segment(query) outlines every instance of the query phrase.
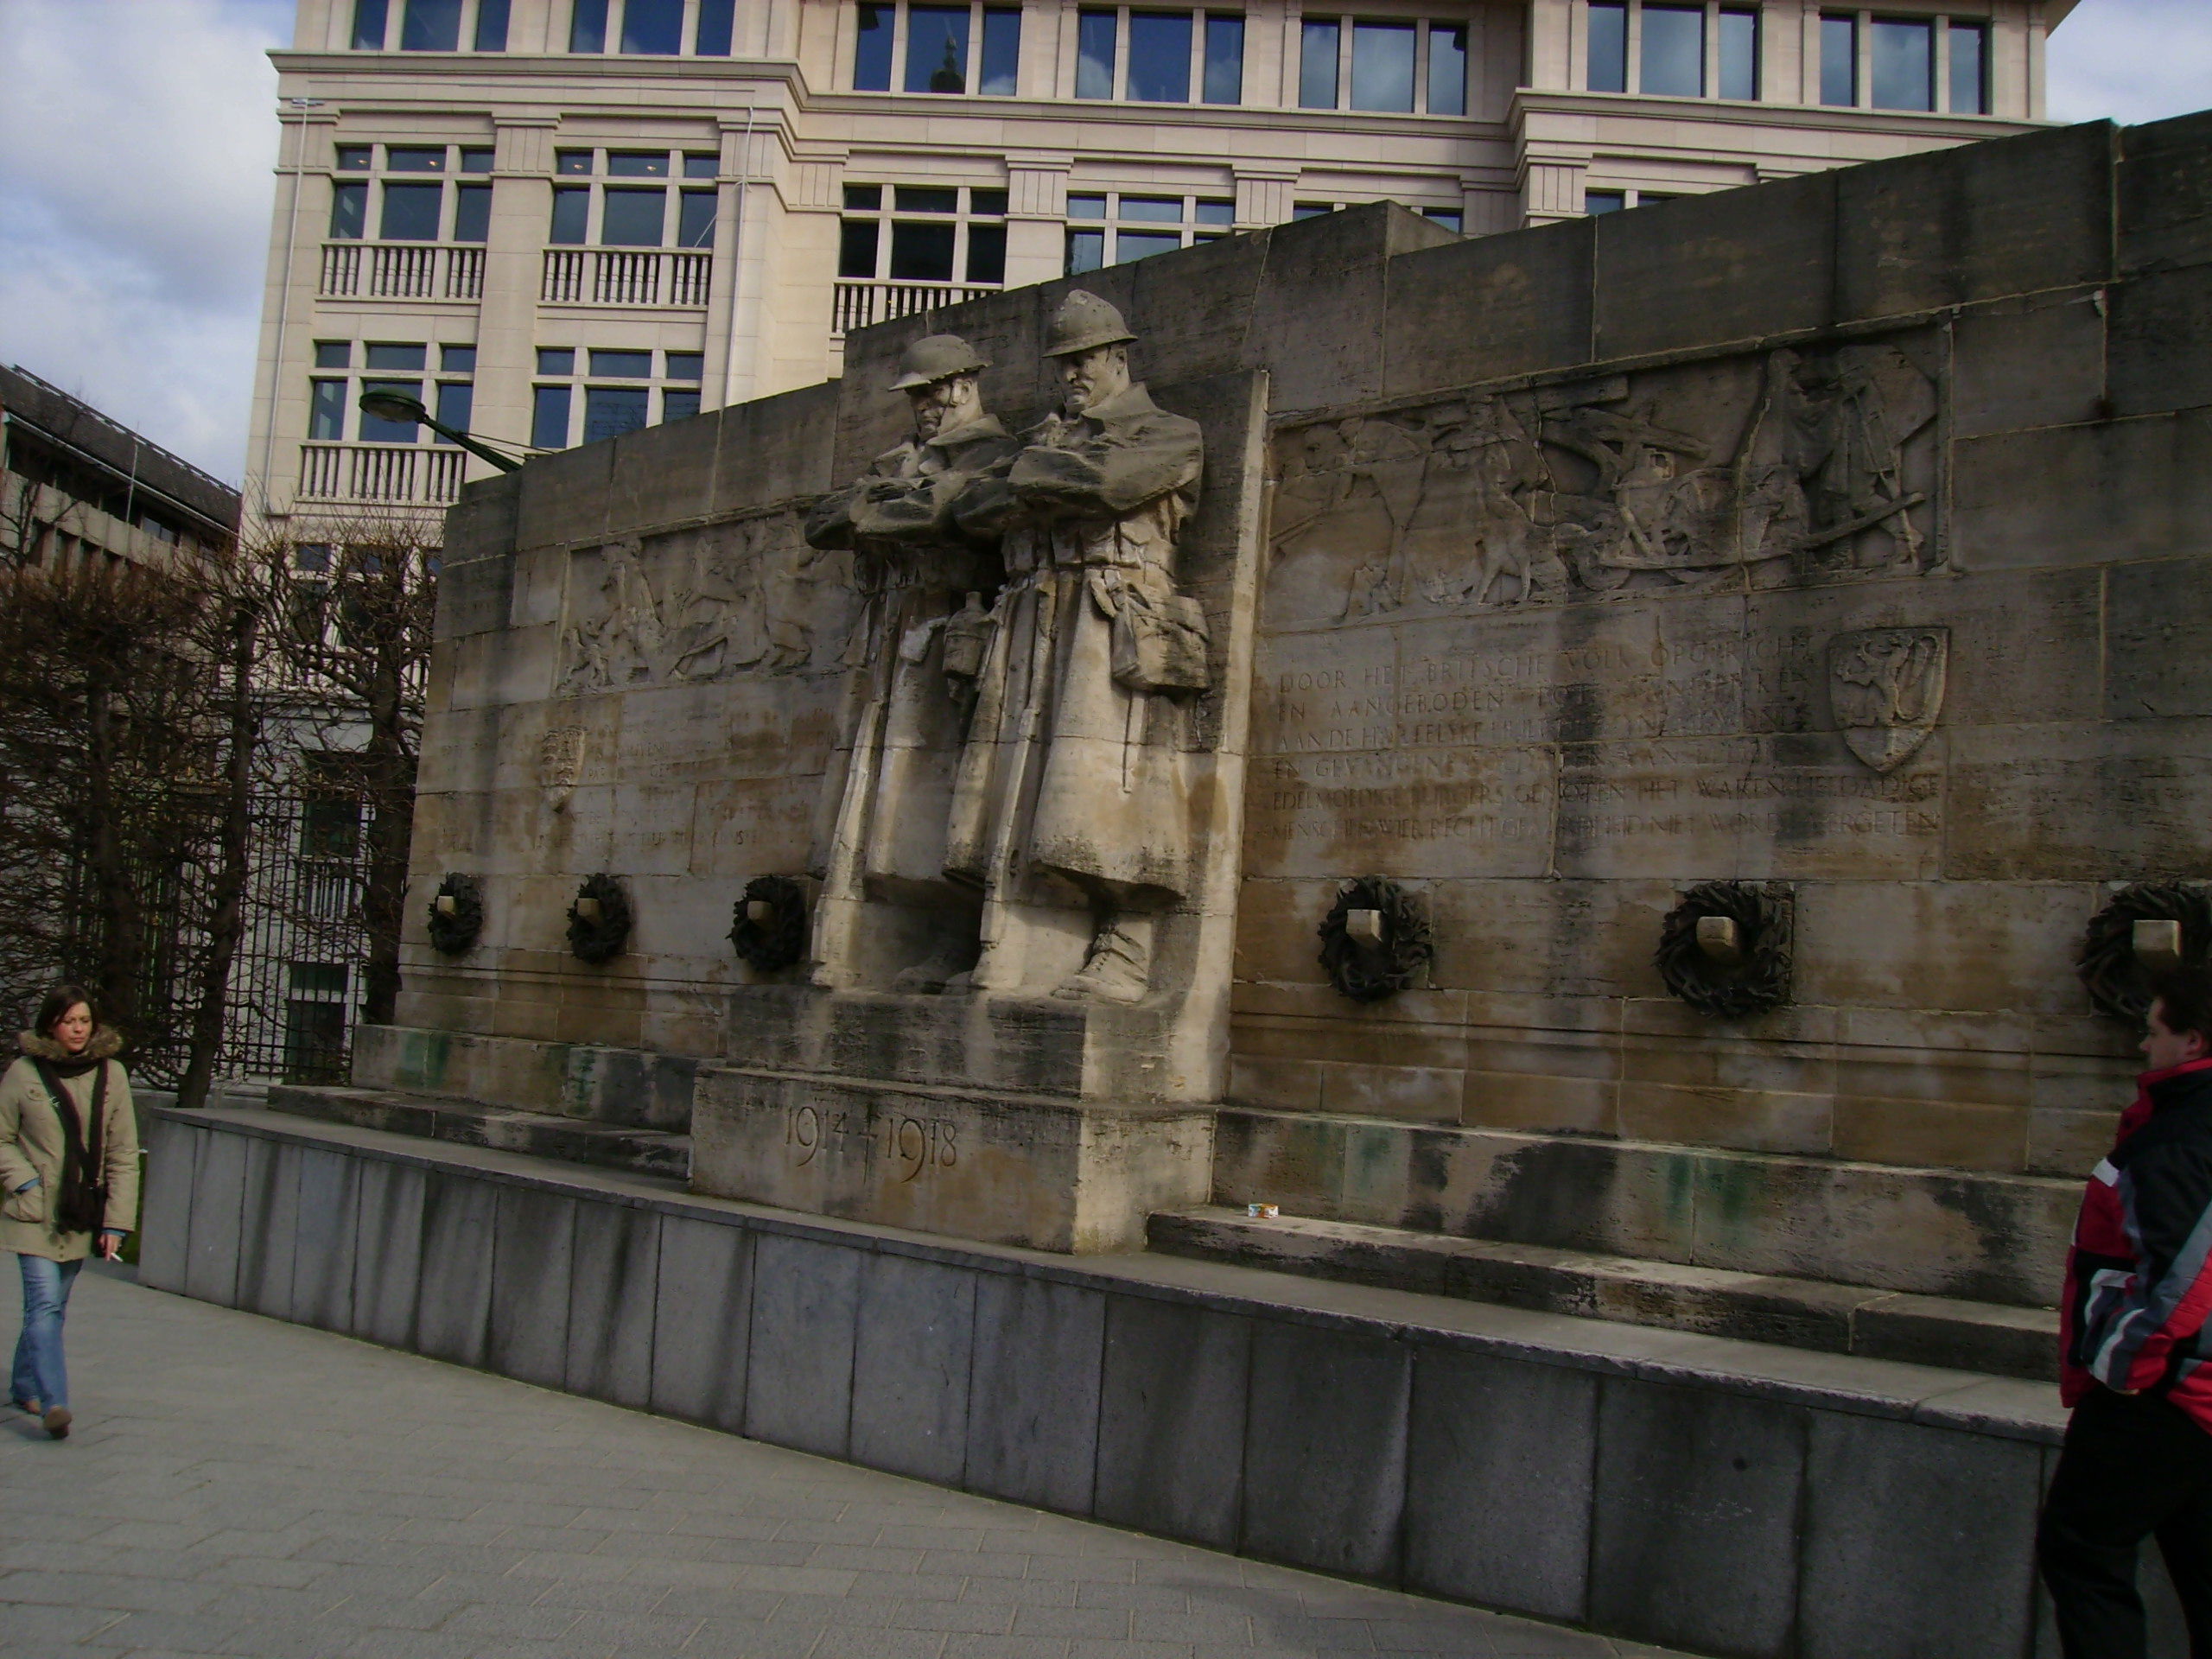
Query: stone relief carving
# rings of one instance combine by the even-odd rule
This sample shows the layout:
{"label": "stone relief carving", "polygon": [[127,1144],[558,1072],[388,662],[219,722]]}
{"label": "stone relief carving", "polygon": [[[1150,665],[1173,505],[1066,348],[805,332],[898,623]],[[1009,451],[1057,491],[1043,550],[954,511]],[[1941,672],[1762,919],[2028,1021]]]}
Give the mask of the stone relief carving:
{"label": "stone relief carving", "polygon": [[816,663],[822,639],[833,633],[843,609],[838,577],[799,537],[790,513],[776,512],[639,541],[617,541],[577,556],[571,571],[556,695],[571,696],[659,684],[709,682],[734,677],[787,674],[835,666]]}
{"label": "stone relief carving", "polygon": [[1852,753],[1878,773],[1891,772],[1919,748],[1936,726],[1946,690],[1949,630],[1942,627],[1889,627],[1854,631],[1833,636],[1828,646],[1829,694],[1834,718]]}
{"label": "stone relief carving", "polygon": [[564,726],[548,728],[541,736],[537,759],[537,781],[554,812],[565,811],[582,778],[587,750],[587,732],[582,727]]}
{"label": "stone relief carving", "polygon": [[1421,609],[1507,608],[1614,594],[1929,571],[1941,563],[1931,537],[1936,384],[1899,345],[1854,343],[1502,393],[1477,392],[1385,414],[1356,416],[1292,429],[1279,441],[1272,583],[1295,613],[1275,620],[1325,621]]}

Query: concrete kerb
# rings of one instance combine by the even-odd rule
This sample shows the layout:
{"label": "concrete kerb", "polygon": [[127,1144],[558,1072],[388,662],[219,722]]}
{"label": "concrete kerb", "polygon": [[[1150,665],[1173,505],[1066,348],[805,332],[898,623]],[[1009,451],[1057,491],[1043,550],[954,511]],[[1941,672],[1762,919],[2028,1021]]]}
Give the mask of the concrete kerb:
{"label": "concrete kerb", "polygon": [[[444,1191],[479,1231],[447,1243],[482,1261],[416,1276],[412,1344],[498,1368],[504,1355],[549,1386],[573,1382],[575,1337],[513,1353],[512,1309],[575,1301],[574,1252],[500,1250],[499,1218],[644,1213],[698,1240],[733,1234],[724,1294],[703,1280],[673,1292],[661,1265],[653,1294],[661,1326],[678,1310],[692,1336],[662,1327],[626,1393],[678,1416],[1067,1514],[1182,1537],[1305,1568],[1602,1627],[1616,1636],[1785,1659],[1803,1582],[1847,1573],[1870,1535],[1855,1521],[1815,1535],[1796,1498],[1756,1520],[1785,1536],[1754,1550],[1762,1583],[1736,1614],[1700,1612],[1707,1598],[1643,1593],[1628,1564],[1664,1541],[1649,1511],[1669,1457],[1663,1435],[1620,1438],[1619,1422],[1683,1419],[1719,1446],[1746,1423],[1768,1425],[1755,1451],[1813,1445],[1815,1433],[1926,1432],[1926,1451],[2044,1467],[2063,1426],[2056,1402],[2037,1384],[1436,1299],[1174,1257],[1058,1258],[696,1198],[652,1178],[566,1169],[524,1156],[247,1111],[152,1112],[156,1145],[229,1142],[229,1155],[155,1161],[152,1213],[191,1221],[202,1199],[230,1210],[229,1169],[260,1141]],[[1589,1398],[1616,1434],[1591,1440],[1589,1497],[1567,1497],[1542,1534],[1612,1540],[1586,1576],[1567,1575],[1519,1533],[1469,1554],[1467,1509],[1510,1512],[1527,1458],[1503,1456],[1475,1421],[1440,1439],[1434,1404],[1471,1365],[1532,1402],[1559,1393],[1528,1367]],[[1232,1336],[1203,1407],[1206,1421],[1243,1448],[1173,1503],[1130,1504],[1131,1474],[1190,1429],[1174,1415],[1192,1403],[1157,1374],[1132,1395],[1127,1351],[1113,1382],[1115,1309],[1147,1307]],[[863,1287],[871,1258],[936,1268],[967,1281],[945,1310],[961,1327],[902,1369],[896,1341],[863,1364],[865,1296],[791,1275],[798,1262],[828,1262]],[[1961,1659],[2027,1659],[2034,1637],[2024,1610],[2006,1611]],[[1910,1516],[1883,1547],[1942,1555],[1967,1548],[1945,1516]],[[1460,1464],[1414,1465],[1409,1437],[1462,1450]],[[1707,1483],[1714,1527],[1736,1506],[1726,1470]],[[1858,1516],[1863,1506],[1847,1485],[1821,1495],[1825,1515]],[[1795,1492],[1809,1474],[1777,1470],[1750,1495]],[[1340,1417],[1356,1415],[1368,1454],[1344,1455]],[[1892,1615],[1871,1602],[1843,1621],[1874,1627]],[[1605,1513],[1609,1492],[1636,1512]]]}

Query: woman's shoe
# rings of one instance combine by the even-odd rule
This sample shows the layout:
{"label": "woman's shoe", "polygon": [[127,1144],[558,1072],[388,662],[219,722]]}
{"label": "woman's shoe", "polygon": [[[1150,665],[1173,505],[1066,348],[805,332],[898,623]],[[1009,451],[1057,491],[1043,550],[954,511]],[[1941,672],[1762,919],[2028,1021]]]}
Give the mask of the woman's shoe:
{"label": "woman's shoe", "polygon": [[42,1419],[43,1426],[51,1438],[59,1440],[67,1438],[73,1420],[72,1413],[66,1408],[57,1407],[45,1412]]}

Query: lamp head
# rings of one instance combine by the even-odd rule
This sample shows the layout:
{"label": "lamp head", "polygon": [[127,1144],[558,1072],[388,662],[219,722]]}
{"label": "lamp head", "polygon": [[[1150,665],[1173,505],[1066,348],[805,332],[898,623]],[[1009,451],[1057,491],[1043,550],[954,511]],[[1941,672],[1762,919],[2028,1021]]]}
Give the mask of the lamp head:
{"label": "lamp head", "polygon": [[401,423],[425,423],[430,419],[425,405],[417,398],[387,391],[368,391],[359,398],[359,407],[365,412],[378,419]]}

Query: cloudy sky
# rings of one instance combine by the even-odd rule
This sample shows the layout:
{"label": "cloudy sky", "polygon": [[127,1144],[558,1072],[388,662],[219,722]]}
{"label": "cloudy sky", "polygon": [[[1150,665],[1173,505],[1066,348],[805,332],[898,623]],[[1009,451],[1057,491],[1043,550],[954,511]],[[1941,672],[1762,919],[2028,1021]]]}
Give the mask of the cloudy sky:
{"label": "cloudy sky", "polygon": [[[292,0],[0,0],[0,361],[16,363],[75,393],[221,478],[241,477],[272,189],[274,74],[264,54],[289,31]],[[2050,104],[2056,118],[2146,120],[2212,105],[2212,0],[2084,0],[2052,40]]]}

